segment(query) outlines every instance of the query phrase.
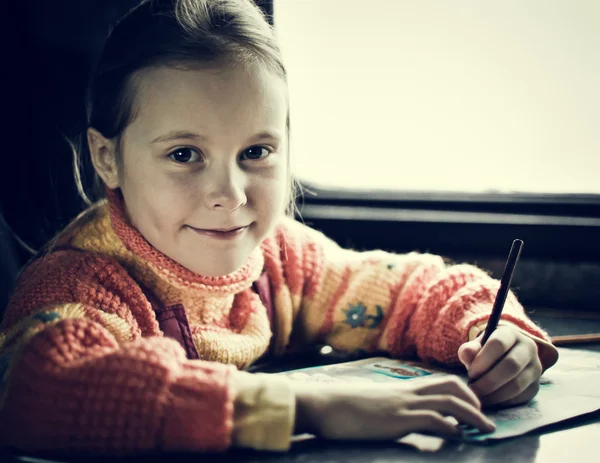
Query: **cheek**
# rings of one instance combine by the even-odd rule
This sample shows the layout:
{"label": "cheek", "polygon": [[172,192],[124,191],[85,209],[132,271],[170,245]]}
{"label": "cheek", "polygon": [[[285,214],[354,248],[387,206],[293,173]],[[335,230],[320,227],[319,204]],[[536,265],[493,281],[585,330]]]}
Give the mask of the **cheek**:
{"label": "cheek", "polygon": [[155,234],[160,231],[169,233],[175,231],[181,227],[194,209],[196,203],[194,191],[191,191],[189,183],[169,175],[156,173],[146,167],[138,170],[129,171],[133,174],[124,176],[125,182],[122,187],[126,202],[131,207],[130,216],[133,223],[142,233]]}
{"label": "cheek", "polygon": [[276,175],[261,177],[255,181],[251,187],[250,197],[254,198],[255,207],[260,211],[262,215],[269,215],[275,218],[285,213],[285,208],[287,204],[288,192],[288,186],[285,171],[283,170]]}
{"label": "cheek", "polygon": [[196,210],[198,206],[197,188],[194,188],[191,182],[187,182],[180,178],[169,176],[164,176],[161,181],[155,183],[152,188],[153,192],[152,195],[155,212],[157,213],[155,220],[164,226],[166,225],[170,228],[179,228],[185,224],[189,224],[189,220]]}

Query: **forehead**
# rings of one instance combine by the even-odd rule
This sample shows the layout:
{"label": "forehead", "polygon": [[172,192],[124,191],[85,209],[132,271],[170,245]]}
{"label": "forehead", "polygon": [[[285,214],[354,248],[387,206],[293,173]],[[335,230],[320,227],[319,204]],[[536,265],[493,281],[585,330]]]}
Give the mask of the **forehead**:
{"label": "forehead", "polygon": [[287,116],[287,87],[282,78],[261,66],[251,65],[249,66],[232,66],[215,68],[185,69],[169,67],[160,67],[147,69],[137,74],[133,80],[135,117],[130,127],[131,131],[141,136],[154,137],[167,130],[180,130],[185,129],[208,132],[220,132],[233,130],[246,132],[270,130],[284,133]]}

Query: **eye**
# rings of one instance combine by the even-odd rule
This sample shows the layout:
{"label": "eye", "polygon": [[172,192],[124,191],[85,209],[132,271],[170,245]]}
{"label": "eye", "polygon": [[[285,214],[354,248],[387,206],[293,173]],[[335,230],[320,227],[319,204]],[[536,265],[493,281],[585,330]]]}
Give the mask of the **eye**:
{"label": "eye", "polygon": [[195,150],[191,148],[179,148],[174,151],[170,153],[168,157],[178,163],[188,163],[201,161],[202,159],[201,155]]}
{"label": "eye", "polygon": [[264,158],[270,155],[272,151],[266,147],[262,146],[254,146],[249,148],[248,148],[242,152],[241,156],[242,160],[259,160]]}

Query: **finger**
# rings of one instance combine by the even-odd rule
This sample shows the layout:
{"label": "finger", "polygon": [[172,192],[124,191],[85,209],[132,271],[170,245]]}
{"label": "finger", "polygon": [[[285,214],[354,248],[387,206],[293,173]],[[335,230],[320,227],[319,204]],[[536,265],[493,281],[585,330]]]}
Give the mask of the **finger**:
{"label": "finger", "polygon": [[507,401],[501,403],[502,406],[509,406],[523,404],[528,402],[534,398],[537,394],[539,390],[540,386],[539,380],[533,382],[527,389],[517,396]]}
{"label": "finger", "polygon": [[470,378],[474,379],[484,374],[496,364],[513,346],[517,341],[517,330],[508,326],[502,326],[494,331],[487,342],[480,351],[472,363],[468,373]]}
{"label": "finger", "polygon": [[[433,434],[445,437],[458,437],[462,432],[460,428],[455,424],[446,419],[438,413],[430,410],[426,411],[421,410],[419,411],[405,411],[403,418],[405,420],[411,420],[410,430],[407,432],[419,432],[427,434]],[[399,437],[402,437],[408,433],[404,431]]]}
{"label": "finger", "polygon": [[531,354],[529,346],[523,343],[517,343],[492,369],[470,384],[471,389],[480,397],[488,395],[501,388],[517,377],[529,364],[531,360]]}
{"label": "finger", "polygon": [[455,418],[462,424],[466,424],[476,428],[484,432],[492,432],[495,428],[494,423],[490,420],[481,412],[470,404],[454,396],[448,395],[433,395],[416,398],[411,405],[410,409],[419,410],[430,410],[447,416],[451,416]]}
{"label": "finger", "polygon": [[531,393],[532,385],[539,385],[539,379],[541,371],[541,368],[536,367],[535,363],[532,363],[526,368],[516,377],[506,384],[492,393],[481,398],[482,402],[487,406],[503,404],[508,402],[520,396],[524,391],[529,390]]}
{"label": "finger", "polygon": [[463,344],[460,347],[457,354],[459,359],[467,369],[469,369],[478,352],[481,350],[481,345],[478,340],[474,340]]}
{"label": "finger", "polygon": [[481,402],[475,393],[461,380],[457,376],[451,375],[443,377],[429,380],[420,387],[415,390],[414,393],[422,396],[429,395],[451,395],[463,400],[478,409],[481,409]]}

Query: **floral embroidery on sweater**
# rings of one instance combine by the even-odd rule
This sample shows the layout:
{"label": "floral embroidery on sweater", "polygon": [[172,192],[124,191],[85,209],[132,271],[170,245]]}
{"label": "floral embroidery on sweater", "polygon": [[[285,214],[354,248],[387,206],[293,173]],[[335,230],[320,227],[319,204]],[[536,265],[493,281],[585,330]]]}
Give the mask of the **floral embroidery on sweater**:
{"label": "floral embroidery on sweater", "polygon": [[346,315],[346,320],[343,322],[347,324],[352,328],[365,327],[373,329],[379,327],[383,319],[384,315],[382,307],[379,305],[376,306],[377,316],[367,314],[367,308],[361,301],[356,304],[349,304],[348,309],[343,309],[343,311]]}

